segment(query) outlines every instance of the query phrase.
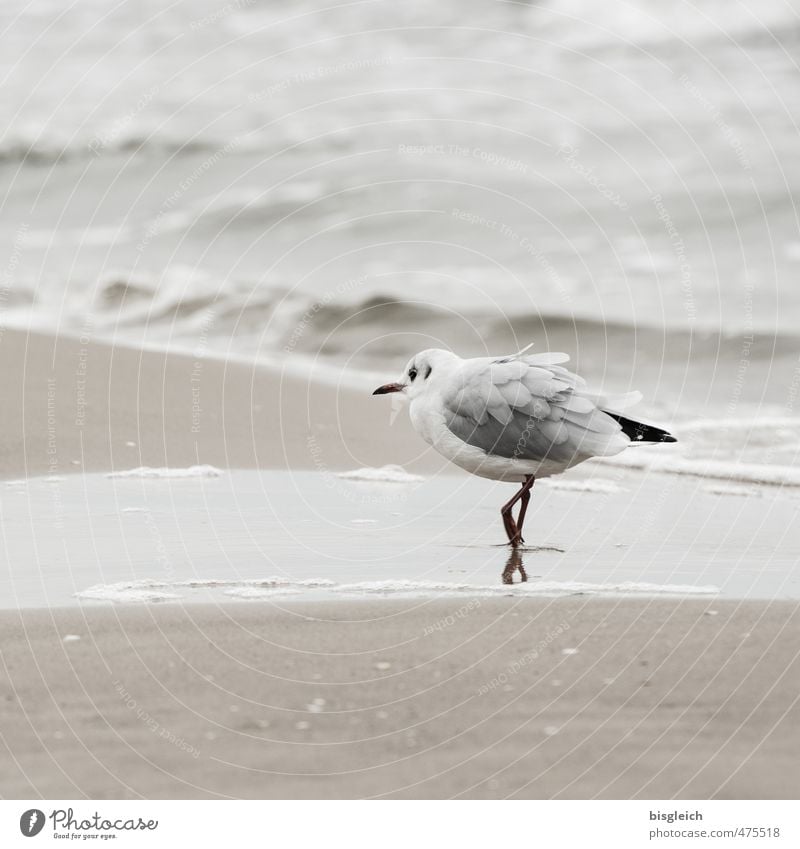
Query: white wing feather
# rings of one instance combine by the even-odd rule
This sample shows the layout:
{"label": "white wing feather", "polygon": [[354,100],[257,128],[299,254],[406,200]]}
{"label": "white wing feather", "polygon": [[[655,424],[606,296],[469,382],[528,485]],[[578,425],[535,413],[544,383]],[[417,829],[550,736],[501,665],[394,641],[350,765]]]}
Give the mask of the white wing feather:
{"label": "white wing feather", "polygon": [[[610,396],[585,391],[585,381],[562,366],[570,358],[564,353],[545,353],[529,355],[523,353],[499,359],[484,358],[465,360],[455,377],[453,391],[443,399],[450,429],[471,444],[500,455],[531,459],[597,456],[616,454],[631,443],[618,422],[603,410],[626,407],[640,399],[639,393]],[[520,428],[525,427],[526,440],[520,441]]]}

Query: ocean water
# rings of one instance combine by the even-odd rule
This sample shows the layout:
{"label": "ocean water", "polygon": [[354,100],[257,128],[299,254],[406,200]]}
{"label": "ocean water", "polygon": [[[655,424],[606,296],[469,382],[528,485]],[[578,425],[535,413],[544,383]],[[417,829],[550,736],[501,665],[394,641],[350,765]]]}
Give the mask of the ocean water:
{"label": "ocean water", "polygon": [[574,486],[536,484],[526,528],[527,547],[514,553],[505,545],[499,510],[511,487],[468,476],[441,475],[405,482],[328,477],[317,471],[228,471],[217,476],[173,475],[113,477],[93,474],[0,483],[5,544],[15,555],[0,574],[0,609],[119,602],[230,602],[269,601],[278,605],[314,598],[423,597],[557,597],[680,598],[800,599],[796,523],[800,489],[765,485],[757,499],[710,491],[698,477],[678,475],[668,477],[588,463],[559,480]]}
{"label": "ocean water", "polygon": [[733,424],[794,417],[799,388],[800,242],[797,208],[800,17],[785,1],[664,3],[649,0],[601,5],[582,0],[531,2],[272,2],[252,0],[8,2],[0,7],[3,125],[0,137],[4,250],[0,307],[4,323],[162,347],[395,374],[412,352],[440,345],[468,354],[504,353],[528,343],[566,349],[583,370],[620,388],[642,380],[649,412],[688,421],[707,416]]}

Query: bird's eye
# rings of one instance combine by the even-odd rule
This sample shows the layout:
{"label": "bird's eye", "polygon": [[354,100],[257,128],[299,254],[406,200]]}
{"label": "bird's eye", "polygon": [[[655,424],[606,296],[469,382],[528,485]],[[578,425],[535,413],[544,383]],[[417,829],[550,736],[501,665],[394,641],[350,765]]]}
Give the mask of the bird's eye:
{"label": "bird's eye", "polygon": [[418,373],[416,368],[413,367],[409,369],[408,374],[409,377],[411,382],[413,382],[417,376]]}

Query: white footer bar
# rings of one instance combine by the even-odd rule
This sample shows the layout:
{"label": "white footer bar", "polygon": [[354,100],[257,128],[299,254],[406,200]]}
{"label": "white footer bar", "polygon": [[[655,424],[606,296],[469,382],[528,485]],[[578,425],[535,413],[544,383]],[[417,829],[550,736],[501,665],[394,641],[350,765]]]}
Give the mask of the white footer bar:
{"label": "white footer bar", "polygon": [[49,801],[0,801],[0,847],[79,843],[150,847],[312,847],[359,849],[414,849],[441,845],[451,849],[497,849],[537,849],[541,847],[677,847],[800,847],[800,806],[794,801],[698,801],[694,802],[610,801]]}

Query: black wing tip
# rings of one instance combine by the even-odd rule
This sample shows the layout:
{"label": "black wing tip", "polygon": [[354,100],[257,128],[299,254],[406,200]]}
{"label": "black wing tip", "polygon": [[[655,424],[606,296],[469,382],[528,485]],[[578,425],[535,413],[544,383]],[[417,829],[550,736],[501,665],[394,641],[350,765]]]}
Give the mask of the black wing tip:
{"label": "black wing tip", "polygon": [[627,428],[623,426],[623,432],[635,443],[678,443],[677,438],[668,433],[663,432],[656,428],[640,426],[635,428]]}
{"label": "black wing tip", "polygon": [[621,425],[623,433],[629,437],[633,443],[639,443],[646,442],[653,443],[674,443],[679,440],[666,431],[660,428],[630,419],[620,414],[605,411],[607,415],[611,416]]}

